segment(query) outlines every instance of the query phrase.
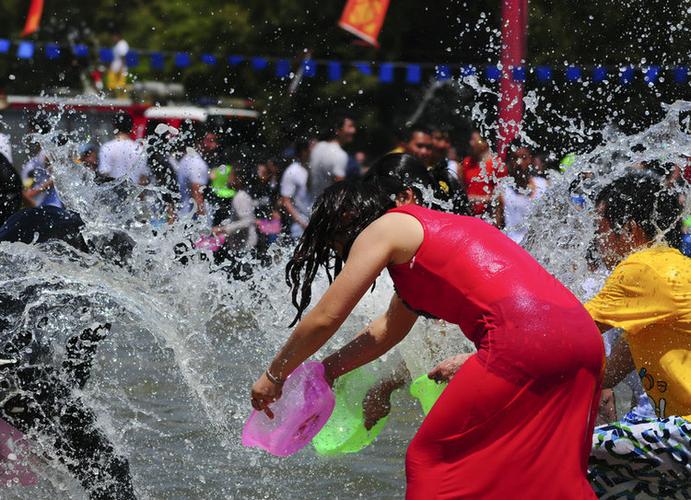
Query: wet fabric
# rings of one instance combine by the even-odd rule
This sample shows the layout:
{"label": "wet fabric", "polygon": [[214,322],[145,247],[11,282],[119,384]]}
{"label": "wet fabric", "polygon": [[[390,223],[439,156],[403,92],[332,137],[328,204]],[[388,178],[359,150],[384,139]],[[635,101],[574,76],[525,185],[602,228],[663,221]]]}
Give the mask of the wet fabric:
{"label": "wet fabric", "polygon": [[629,499],[665,498],[674,499],[691,499],[691,422],[681,417],[670,417],[663,419],[644,419],[617,422],[597,427],[593,435],[593,444],[589,462],[589,479],[597,495],[604,499],[624,498]]}
{"label": "wet fabric", "polygon": [[658,417],[662,418],[673,415],[691,415],[691,260],[676,249],[665,246],[657,246],[630,255],[616,267],[597,296],[587,303],[586,307],[596,322],[623,329],[639,376],[647,393],[653,401]]}
{"label": "wet fabric", "polygon": [[458,216],[409,205],[390,211],[412,215],[424,226],[424,240],[411,262],[388,267],[399,296],[414,310],[455,323],[479,350],[464,364],[423,423],[407,453],[408,498],[594,498],[586,477],[586,467],[598,404],[604,349],[598,329],[580,302],[525,251],[498,230],[476,218]]}

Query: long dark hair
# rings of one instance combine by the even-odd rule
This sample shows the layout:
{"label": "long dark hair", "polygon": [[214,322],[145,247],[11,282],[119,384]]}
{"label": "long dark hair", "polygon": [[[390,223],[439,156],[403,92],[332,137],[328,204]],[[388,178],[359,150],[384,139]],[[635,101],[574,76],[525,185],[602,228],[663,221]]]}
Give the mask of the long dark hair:
{"label": "long dark hair", "polygon": [[378,184],[346,180],[334,184],[326,189],[316,200],[309,223],[300,239],[286,268],[286,283],[291,288],[293,304],[298,311],[290,326],[295,325],[311,302],[311,289],[312,283],[320,267],[325,268],[330,284],[340,271],[357,236],[371,223],[395,206],[394,197],[389,196]]}
{"label": "long dark hair", "polygon": [[634,222],[639,225],[649,239],[653,240],[659,232],[663,233],[665,239],[670,246],[677,248],[681,246],[682,230],[680,193],[675,189],[666,187],[661,178],[652,172],[636,171],[631,171],[611,183],[601,190],[596,199],[596,205],[604,203],[604,216],[615,231],[619,231],[629,222]]}
{"label": "long dark hair", "polygon": [[425,167],[417,158],[409,154],[391,153],[378,159],[367,172],[363,179],[364,183],[371,184],[390,196],[394,196],[410,188],[414,193],[419,204],[425,204],[423,197],[422,189],[433,189],[434,181]]}

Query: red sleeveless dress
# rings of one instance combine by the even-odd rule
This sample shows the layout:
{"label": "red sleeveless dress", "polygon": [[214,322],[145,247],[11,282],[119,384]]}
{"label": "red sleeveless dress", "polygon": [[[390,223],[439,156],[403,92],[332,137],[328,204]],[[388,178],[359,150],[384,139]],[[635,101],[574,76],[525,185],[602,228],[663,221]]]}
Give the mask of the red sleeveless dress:
{"label": "red sleeveless dress", "polygon": [[599,396],[605,352],[599,331],[580,301],[526,252],[497,229],[479,219],[448,214],[409,204],[389,211],[408,214],[418,219],[424,230],[424,240],[411,262],[388,267],[398,294],[412,310],[457,324],[477,348],[477,352],[463,365],[426,418],[409,447],[406,459],[407,499],[569,499],[596,498],[585,476]]}

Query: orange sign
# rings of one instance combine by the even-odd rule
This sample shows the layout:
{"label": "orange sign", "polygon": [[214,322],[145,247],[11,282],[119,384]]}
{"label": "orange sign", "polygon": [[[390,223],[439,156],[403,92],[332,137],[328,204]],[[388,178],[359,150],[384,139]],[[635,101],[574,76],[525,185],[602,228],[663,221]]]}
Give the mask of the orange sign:
{"label": "orange sign", "polygon": [[349,32],[374,46],[379,46],[377,39],[383,24],[389,4],[389,0],[348,0],[339,22],[339,26]]}
{"label": "orange sign", "polygon": [[39,26],[42,15],[44,3],[44,0],[31,0],[31,2],[24,29],[21,36],[26,36],[36,32]]}

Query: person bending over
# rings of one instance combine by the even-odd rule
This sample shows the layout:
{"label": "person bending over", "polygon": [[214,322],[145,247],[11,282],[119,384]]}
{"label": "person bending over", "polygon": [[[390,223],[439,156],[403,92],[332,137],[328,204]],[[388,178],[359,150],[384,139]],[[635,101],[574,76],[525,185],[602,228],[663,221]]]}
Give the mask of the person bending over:
{"label": "person bending over", "polygon": [[[420,315],[436,317],[458,325],[479,350],[464,363],[430,412],[407,450],[407,498],[515,498],[518,491],[525,498],[594,498],[586,477],[586,466],[599,395],[604,352],[598,329],[579,301],[527,253],[497,229],[476,218],[443,213],[412,204],[414,191],[390,192],[380,185],[343,182],[326,189],[317,201],[309,223],[285,271],[299,323],[272,363],[252,387],[251,400],[253,407],[272,416],[271,404],[280,398],[284,378],[332,337],[385,267],[390,271],[396,290],[386,313],[372,322],[354,340],[324,360],[327,377],[332,380],[382,355],[406,335]],[[302,318],[311,301],[311,285],[321,266],[334,280],[317,305]]]}

